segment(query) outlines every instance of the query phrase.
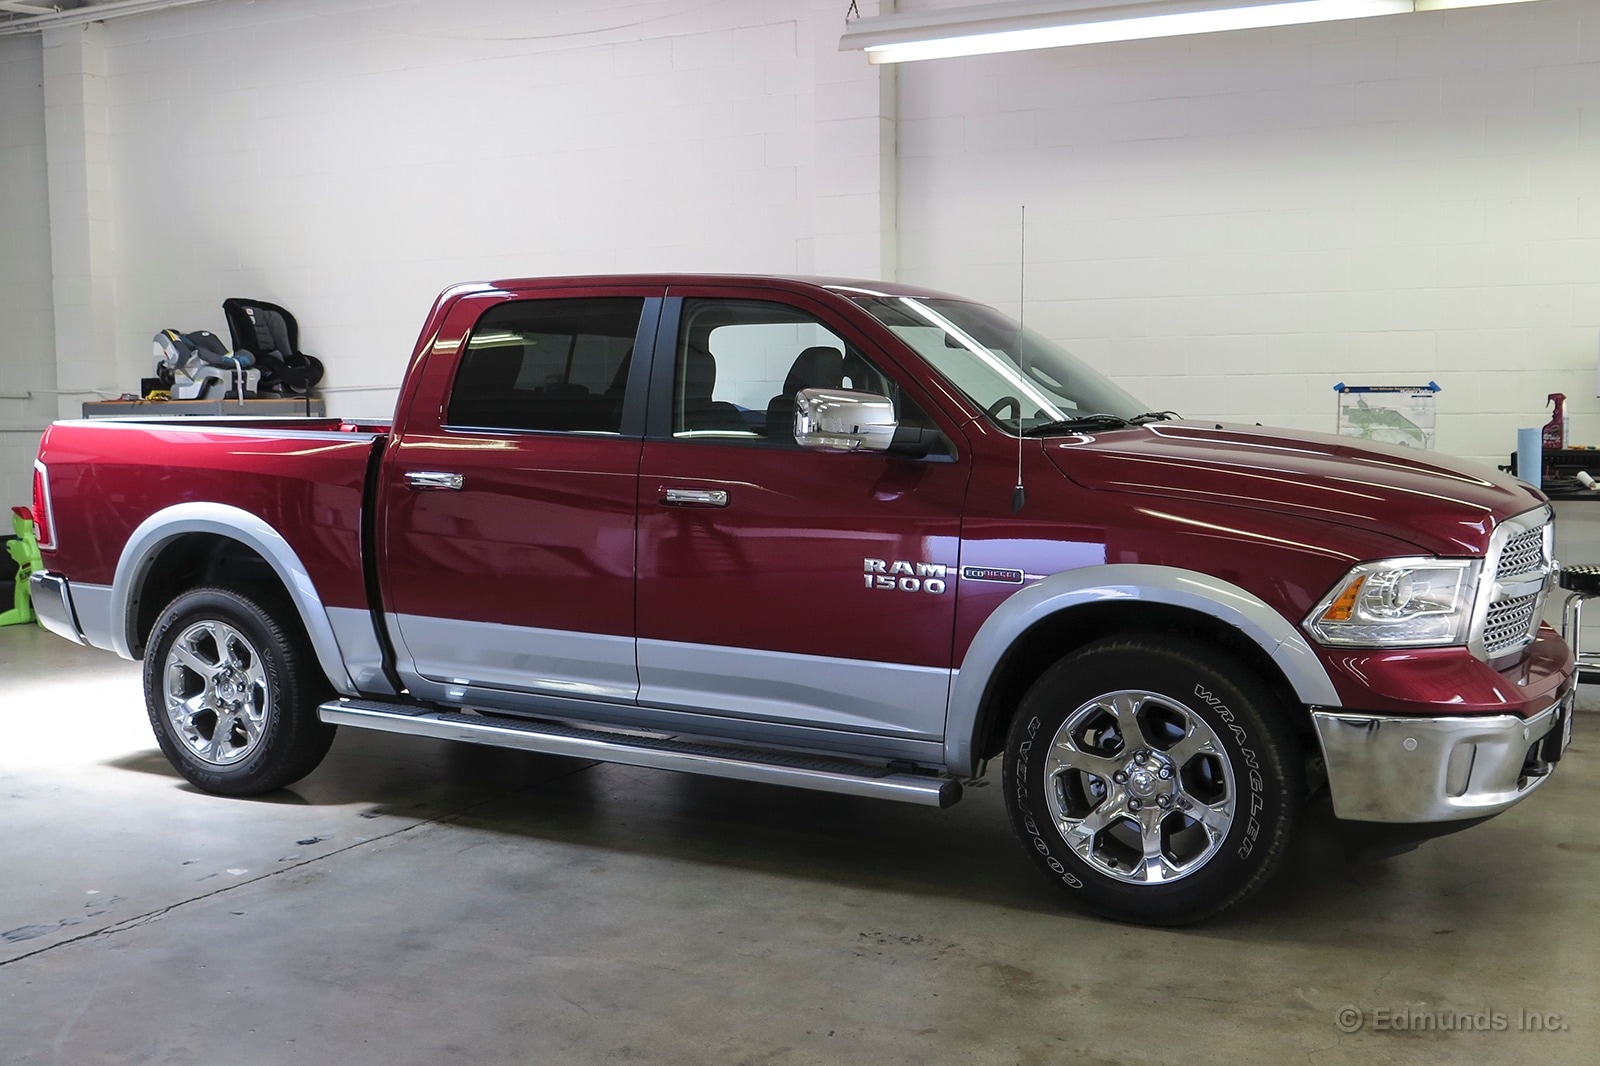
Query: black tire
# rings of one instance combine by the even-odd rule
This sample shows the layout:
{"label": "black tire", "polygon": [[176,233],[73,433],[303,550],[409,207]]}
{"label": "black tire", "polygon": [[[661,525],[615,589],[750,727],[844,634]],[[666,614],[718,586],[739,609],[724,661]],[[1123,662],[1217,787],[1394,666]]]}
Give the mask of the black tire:
{"label": "black tire", "polygon": [[1110,638],[1071,653],[1043,673],[1021,701],[1005,744],[1004,783],[1009,811],[1026,851],[1080,906],[1107,917],[1148,924],[1177,925],[1198,921],[1238,902],[1265,883],[1283,857],[1305,796],[1302,752],[1278,699],[1248,668],[1211,646],[1178,637]]}
{"label": "black tire", "polygon": [[176,770],[204,792],[245,797],[275,791],[309,774],[327,754],[336,728],[320,721],[316,707],[331,691],[297,618],[279,621],[257,601],[229,589],[210,587],[187,592],[174,599],[158,617],[146,649],[143,675],[147,712],[161,749]]}

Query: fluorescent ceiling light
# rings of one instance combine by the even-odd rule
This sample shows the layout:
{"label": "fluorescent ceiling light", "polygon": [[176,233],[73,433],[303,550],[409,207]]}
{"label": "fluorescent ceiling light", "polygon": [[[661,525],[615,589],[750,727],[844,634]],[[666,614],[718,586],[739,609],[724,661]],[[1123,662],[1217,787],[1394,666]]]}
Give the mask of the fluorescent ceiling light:
{"label": "fluorescent ceiling light", "polygon": [[891,63],[969,55],[1351,19],[1412,12],[1524,2],[1531,0],[1013,0],[999,3],[861,18],[850,24],[840,42],[840,50],[864,50],[873,64]]}

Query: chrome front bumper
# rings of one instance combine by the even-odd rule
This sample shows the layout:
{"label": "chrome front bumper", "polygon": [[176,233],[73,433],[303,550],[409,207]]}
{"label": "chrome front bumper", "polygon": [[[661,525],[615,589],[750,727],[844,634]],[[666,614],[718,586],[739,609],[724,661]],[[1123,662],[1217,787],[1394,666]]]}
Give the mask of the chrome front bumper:
{"label": "chrome front bumper", "polygon": [[41,625],[47,630],[82,646],[86,641],[78,623],[69,587],[65,578],[45,571],[36,571],[29,576],[30,593],[35,613]]}
{"label": "chrome front bumper", "polygon": [[1527,720],[1513,715],[1426,718],[1365,715],[1313,709],[1312,716],[1323,753],[1335,814],[1343,820],[1390,823],[1423,823],[1485,818],[1508,809],[1546,781],[1571,736],[1574,688],[1556,705]]}

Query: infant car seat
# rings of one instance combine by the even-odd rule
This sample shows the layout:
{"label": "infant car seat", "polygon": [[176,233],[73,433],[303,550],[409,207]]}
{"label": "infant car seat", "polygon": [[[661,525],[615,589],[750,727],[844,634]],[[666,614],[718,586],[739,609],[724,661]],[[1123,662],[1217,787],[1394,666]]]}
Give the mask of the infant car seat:
{"label": "infant car seat", "polygon": [[254,367],[255,360],[248,351],[231,353],[214,334],[203,330],[186,333],[164,328],[154,336],[153,348],[157,363],[157,377],[169,385],[174,400],[194,400],[225,395],[236,388],[242,400],[246,394],[255,392],[260,374]]}
{"label": "infant car seat", "polygon": [[261,372],[259,392],[283,396],[308,394],[322,380],[324,369],[321,361],[298,350],[298,328],[294,316],[281,306],[263,301],[243,298],[229,298],[224,301],[223,308],[235,351],[252,353]]}

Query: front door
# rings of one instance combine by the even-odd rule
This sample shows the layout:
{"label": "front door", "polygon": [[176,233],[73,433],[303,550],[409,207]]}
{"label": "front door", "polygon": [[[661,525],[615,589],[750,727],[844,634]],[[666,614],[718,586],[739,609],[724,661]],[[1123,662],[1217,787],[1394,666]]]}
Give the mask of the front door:
{"label": "front door", "polygon": [[892,395],[902,424],[927,419],[881,358],[875,360],[822,311],[761,294],[698,289],[666,302],[657,359],[675,358],[670,379],[659,366],[652,389],[651,431],[644,445],[639,486],[638,658],[641,702],[782,726],[809,726],[897,740],[936,741],[942,738],[950,672],[960,518],[968,467],[948,435],[928,458],[817,452],[797,447],[791,431],[794,393],[805,387],[843,387]]}

